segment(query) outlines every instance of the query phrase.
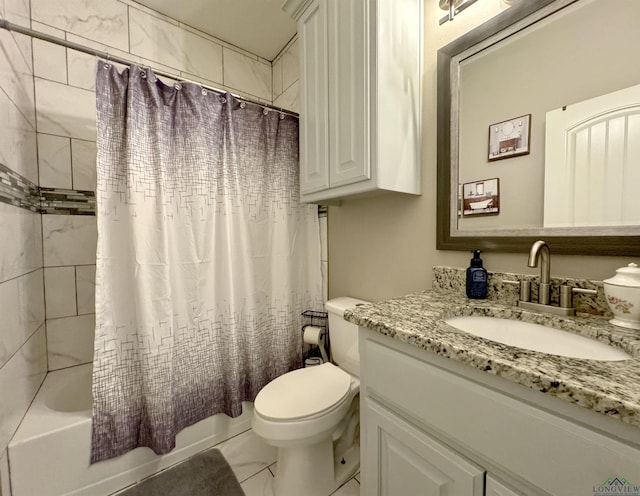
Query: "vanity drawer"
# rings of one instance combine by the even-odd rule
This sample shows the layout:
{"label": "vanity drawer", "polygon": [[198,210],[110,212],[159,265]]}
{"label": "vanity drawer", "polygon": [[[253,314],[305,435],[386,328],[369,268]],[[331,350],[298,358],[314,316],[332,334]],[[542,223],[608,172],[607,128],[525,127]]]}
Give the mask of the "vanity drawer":
{"label": "vanity drawer", "polygon": [[640,451],[625,443],[519,400],[463,376],[430,363],[429,352],[422,352],[405,344],[367,330],[361,330],[360,350],[361,358],[361,396],[375,398],[416,425],[450,443],[482,466],[512,474],[551,494],[590,494],[592,488],[610,477],[622,476],[634,483],[640,473]]}

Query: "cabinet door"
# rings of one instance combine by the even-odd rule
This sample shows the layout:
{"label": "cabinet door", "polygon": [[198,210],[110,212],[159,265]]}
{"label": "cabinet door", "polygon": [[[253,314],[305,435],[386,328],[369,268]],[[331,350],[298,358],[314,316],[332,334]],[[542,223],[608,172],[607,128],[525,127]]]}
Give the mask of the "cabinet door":
{"label": "cabinet door", "polygon": [[329,118],[330,140],[329,181],[332,188],[366,180],[371,177],[369,154],[369,95],[367,22],[370,0],[328,0],[329,6]]}
{"label": "cabinet door", "polygon": [[491,475],[487,475],[486,482],[486,489],[485,496],[522,496],[522,494],[518,493],[502,484]]}
{"label": "cabinet door", "polygon": [[399,496],[403,495],[420,496],[482,496],[484,491],[484,471],[435,439],[409,424],[373,401],[365,398],[363,453],[361,476],[362,494],[381,496]]}
{"label": "cabinet door", "polygon": [[317,0],[310,5],[299,20],[297,25],[299,37],[301,61],[300,88],[300,185],[302,193],[311,193],[329,188],[329,172],[328,168],[329,152],[328,119],[328,71],[327,48],[327,0]]}

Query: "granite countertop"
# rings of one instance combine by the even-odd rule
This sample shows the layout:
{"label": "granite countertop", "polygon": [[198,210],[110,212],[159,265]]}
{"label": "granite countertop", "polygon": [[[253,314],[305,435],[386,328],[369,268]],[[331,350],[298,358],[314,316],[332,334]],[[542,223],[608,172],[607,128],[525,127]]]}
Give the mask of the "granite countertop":
{"label": "granite countertop", "polygon": [[[640,332],[615,326],[602,317],[561,317],[528,311],[492,300],[470,300],[456,292],[438,290],[415,293],[373,304],[369,304],[345,311],[344,317],[348,321],[409,344],[531,388],[617,419],[640,428]],[[466,315],[483,315],[544,324],[595,339],[622,349],[632,356],[631,360],[610,362],[562,357],[513,347],[468,334],[445,323],[443,318]]]}

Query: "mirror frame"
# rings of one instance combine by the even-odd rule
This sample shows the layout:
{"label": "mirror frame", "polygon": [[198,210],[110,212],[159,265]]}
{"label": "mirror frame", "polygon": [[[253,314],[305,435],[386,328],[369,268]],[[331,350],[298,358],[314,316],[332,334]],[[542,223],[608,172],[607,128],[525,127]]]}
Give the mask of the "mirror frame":
{"label": "mirror frame", "polygon": [[519,22],[544,7],[558,1],[565,6],[575,2],[560,2],[560,0],[530,0],[520,2],[440,49],[437,58],[437,220],[436,249],[441,250],[465,250],[480,249],[487,252],[528,252],[534,241],[544,239],[549,245],[553,253],[579,255],[640,256],[640,236],[634,235],[623,236],[615,235],[556,235],[550,234],[526,235],[484,236],[481,231],[471,236],[453,235],[451,231],[451,189],[452,167],[451,155],[452,137],[452,95],[459,88],[452,88],[452,71],[458,67],[452,67],[452,59],[486,39]]}

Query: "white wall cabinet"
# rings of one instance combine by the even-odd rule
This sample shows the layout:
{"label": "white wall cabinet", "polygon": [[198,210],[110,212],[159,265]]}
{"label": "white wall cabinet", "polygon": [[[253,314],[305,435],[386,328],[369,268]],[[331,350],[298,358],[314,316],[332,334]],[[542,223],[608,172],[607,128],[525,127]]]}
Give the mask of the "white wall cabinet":
{"label": "white wall cabinet", "polygon": [[593,488],[613,477],[622,477],[637,485],[640,468],[640,429],[536,391],[368,330],[361,327],[359,345],[361,364],[361,492],[368,496],[405,495],[436,496],[444,495],[531,496],[553,495],[576,496],[593,493]]}
{"label": "white wall cabinet", "polygon": [[300,89],[300,177],[302,201],[315,203],[384,191],[420,194],[422,0],[287,0],[283,8],[297,20],[301,60]]}

